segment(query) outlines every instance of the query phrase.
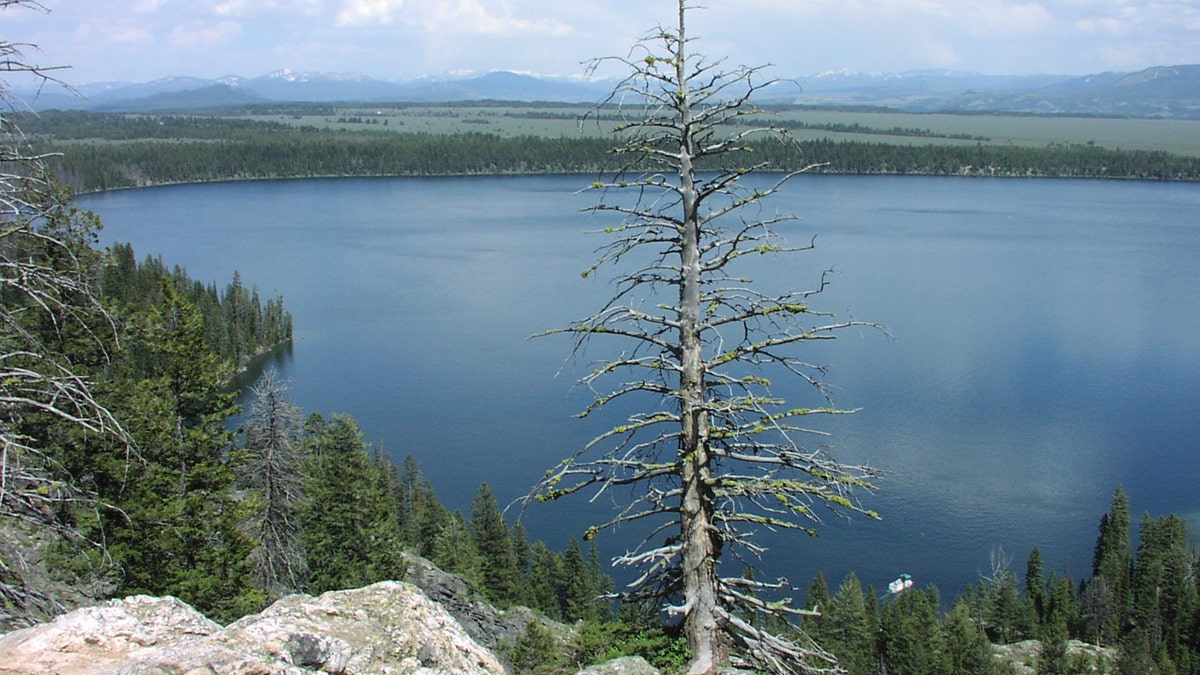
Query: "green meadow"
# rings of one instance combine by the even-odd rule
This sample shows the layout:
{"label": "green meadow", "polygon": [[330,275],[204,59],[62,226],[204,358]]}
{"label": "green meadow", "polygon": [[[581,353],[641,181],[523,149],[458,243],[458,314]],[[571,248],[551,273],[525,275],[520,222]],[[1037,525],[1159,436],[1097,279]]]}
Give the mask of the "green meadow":
{"label": "green meadow", "polygon": [[[1052,145],[1094,145],[1117,150],[1163,151],[1185,156],[1200,156],[1200,120],[977,114],[927,114],[872,110],[854,110],[787,107],[767,107],[755,122],[785,126],[800,140],[829,139],[912,145],[943,144],[959,145],[979,143],[1023,147],[1044,147]],[[243,114],[238,117],[334,130],[370,130],[416,133],[447,134],[476,132],[508,137],[528,136],[557,137],[601,136],[611,132],[620,116],[619,110],[578,105],[471,103],[430,105],[393,104],[337,106],[318,112],[307,110],[272,114]],[[641,110],[630,106],[625,113],[635,118]]]}

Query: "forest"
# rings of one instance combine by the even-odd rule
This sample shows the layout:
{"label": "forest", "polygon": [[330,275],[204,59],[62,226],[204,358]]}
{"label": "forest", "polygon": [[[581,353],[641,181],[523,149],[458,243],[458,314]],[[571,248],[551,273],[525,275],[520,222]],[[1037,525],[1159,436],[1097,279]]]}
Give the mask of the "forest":
{"label": "forest", "polygon": [[[307,177],[579,173],[594,174],[613,168],[612,138],[602,135],[505,135],[475,131],[450,134],[371,129],[331,129],[243,118],[72,112],[50,112],[16,117],[38,152],[56,154],[47,160],[62,182],[78,193],[173,183]],[[1152,150],[1117,150],[1094,144],[1078,143],[1028,147],[996,142],[914,143],[800,138],[757,143],[755,159],[769,163],[769,170],[784,172],[812,164],[826,173],[1109,178],[1200,181],[1200,158]],[[920,129],[867,130],[868,137],[880,132],[920,138],[937,134]]]}

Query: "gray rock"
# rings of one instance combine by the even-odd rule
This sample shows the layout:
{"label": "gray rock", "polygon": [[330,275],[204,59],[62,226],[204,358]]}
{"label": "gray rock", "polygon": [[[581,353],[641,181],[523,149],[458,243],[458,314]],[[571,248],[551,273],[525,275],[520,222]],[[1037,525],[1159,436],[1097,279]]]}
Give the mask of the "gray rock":
{"label": "gray rock", "polygon": [[465,631],[480,644],[495,652],[500,652],[516,643],[519,638],[525,635],[528,624],[532,621],[546,622],[530,609],[523,607],[516,607],[505,610],[498,610],[473,591],[462,577],[443,571],[428,560],[412,554],[405,554],[408,565],[404,580],[420,588],[429,598],[443,607],[460,623]]}
{"label": "gray rock", "polygon": [[0,636],[0,675],[55,673],[69,675],[199,673],[238,673],[242,675],[299,675],[312,672],[501,675],[504,671],[496,656],[473,640],[453,617],[414,586],[399,582],[384,582],[359,589],[326,593],[317,598],[300,594],[281,599],[257,615],[248,616],[223,629],[177,599],[137,597],[73,611],[49,623]]}
{"label": "gray rock", "polygon": [[660,672],[640,656],[627,656],[591,666],[581,671],[576,675],[660,675]]}

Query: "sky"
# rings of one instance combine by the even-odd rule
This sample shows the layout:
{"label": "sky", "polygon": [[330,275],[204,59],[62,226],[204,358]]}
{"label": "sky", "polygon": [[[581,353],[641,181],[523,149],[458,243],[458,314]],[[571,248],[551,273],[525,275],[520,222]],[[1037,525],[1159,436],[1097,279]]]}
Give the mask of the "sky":
{"label": "sky", "polygon": [[[145,82],[176,75],[215,78],[230,75],[257,77],[286,67],[298,72],[357,73],[394,81],[503,70],[558,76],[584,76],[586,62],[596,57],[628,54],[631,45],[655,26],[672,24],[676,2],[665,0],[38,0],[46,12],[17,5],[0,9],[0,40],[38,46],[26,59],[43,66],[70,65],[59,77],[72,85],[111,81]],[[888,74],[913,69],[946,69],[1002,75],[1035,74],[1085,74],[1200,62],[1200,0],[698,0],[704,7],[689,14],[689,31],[699,52],[727,58],[732,65],[773,65],[775,77],[793,77],[843,70]]]}

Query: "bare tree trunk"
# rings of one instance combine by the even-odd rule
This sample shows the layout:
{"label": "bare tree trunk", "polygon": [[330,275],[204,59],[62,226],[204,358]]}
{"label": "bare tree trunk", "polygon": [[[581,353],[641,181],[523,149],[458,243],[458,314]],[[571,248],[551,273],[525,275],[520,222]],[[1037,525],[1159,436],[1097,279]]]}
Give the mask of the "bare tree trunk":
{"label": "bare tree trunk", "polygon": [[681,374],[680,387],[682,423],[679,453],[682,465],[681,538],[683,545],[681,556],[686,613],[685,634],[692,658],[688,671],[689,675],[707,675],[727,660],[727,650],[718,618],[717,537],[713,521],[713,497],[710,486],[711,476],[703,349],[700,315],[701,293],[701,267],[699,201],[694,178],[691,96],[688,86],[684,5],[679,5],[679,47],[675,65],[680,129],[679,174],[683,213],[680,253],[681,263],[679,317],[679,337]]}

